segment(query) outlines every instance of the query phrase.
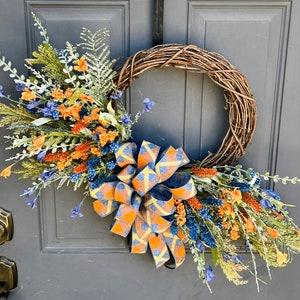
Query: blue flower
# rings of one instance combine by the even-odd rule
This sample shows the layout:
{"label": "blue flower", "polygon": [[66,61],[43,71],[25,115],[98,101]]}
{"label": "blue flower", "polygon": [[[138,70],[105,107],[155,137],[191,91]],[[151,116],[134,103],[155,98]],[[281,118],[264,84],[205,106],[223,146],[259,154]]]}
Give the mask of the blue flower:
{"label": "blue flower", "polygon": [[142,113],[147,112],[149,112],[155,104],[155,103],[148,98],[146,98],[143,100],[143,104],[144,108],[142,112]]}
{"label": "blue flower", "polygon": [[116,153],[118,151],[119,147],[119,143],[112,142],[114,143],[109,144],[109,148],[111,152]]}
{"label": "blue flower", "polygon": [[89,168],[88,166],[88,181],[93,181],[96,175],[97,175],[97,171],[93,168]]}
{"label": "blue flower", "polygon": [[29,197],[35,193],[35,190],[33,189],[27,189],[25,190],[24,190],[22,194],[19,196],[25,196]]}
{"label": "blue flower", "polygon": [[57,104],[51,101],[48,101],[45,108],[42,108],[41,110],[43,113],[44,117],[51,116],[52,116],[53,112],[56,111],[57,111]]}
{"label": "blue flower", "polygon": [[81,207],[82,207],[83,201],[81,201],[76,207],[71,210],[71,216],[72,218],[83,217],[83,215],[80,211]]}
{"label": "blue flower", "polygon": [[19,83],[17,83],[16,88],[15,86],[16,91],[21,92],[25,90],[25,84]]}
{"label": "blue flower", "polygon": [[3,87],[4,86],[0,85],[0,98],[1,98],[5,97],[3,89]]}
{"label": "blue flower", "polygon": [[229,184],[233,187],[237,188],[242,192],[246,192],[250,190],[250,185],[246,183],[243,182],[233,181]]}
{"label": "blue flower", "polygon": [[32,208],[33,209],[37,207],[38,194],[34,199],[30,200],[26,200],[26,204]]}
{"label": "blue flower", "polygon": [[45,182],[49,181],[49,180],[53,179],[54,175],[57,171],[57,169],[52,169],[54,170],[50,170],[43,172],[40,176],[40,178]]}
{"label": "blue flower", "polygon": [[82,173],[72,173],[70,176],[70,180],[71,182],[75,182],[79,180],[81,177]]}
{"label": "blue flower", "polygon": [[201,240],[207,245],[212,248],[216,248],[216,243],[214,238],[211,234],[209,230],[206,225],[201,225],[200,228],[200,232]]}
{"label": "blue flower", "polygon": [[271,203],[268,199],[264,198],[260,200],[260,205],[265,208],[272,208],[273,205]]}
{"label": "blue flower", "polygon": [[205,251],[205,247],[201,240],[199,238],[196,243],[196,247],[201,251],[203,251],[201,252]]}
{"label": "blue flower", "polygon": [[89,159],[87,163],[88,170],[90,168],[92,169],[98,166],[99,166],[102,161],[100,157],[94,157],[90,159]]}
{"label": "blue flower", "polygon": [[109,170],[113,170],[117,165],[118,164],[114,161],[108,161],[106,164],[106,165]]}
{"label": "blue flower", "polygon": [[92,180],[94,181],[90,182],[90,189],[92,189],[92,190],[97,188],[101,186],[105,181],[105,175],[102,174],[97,176]]}
{"label": "blue flower", "polygon": [[118,91],[114,94],[110,95],[110,98],[116,100],[120,100],[123,94],[123,92],[122,91]]}
{"label": "blue flower", "polygon": [[27,106],[27,109],[30,111],[34,111],[40,104],[40,102],[35,100],[32,101],[31,100]]}
{"label": "blue flower", "polygon": [[280,201],[280,197],[275,191],[270,189],[265,189],[267,190],[263,190],[268,196],[274,198],[276,200]]}
{"label": "blue flower", "polygon": [[173,222],[170,227],[170,230],[173,235],[177,235],[178,233],[178,226]]}
{"label": "blue flower", "polygon": [[81,111],[79,113],[80,119],[83,119],[85,117],[83,116],[87,116],[89,113],[87,109],[81,109]]}
{"label": "blue flower", "polygon": [[198,238],[199,231],[197,226],[196,223],[193,218],[189,217],[187,217],[187,219],[186,224],[189,230],[189,235],[192,240],[196,241]]}
{"label": "blue flower", "polygon": [[217,277],[213,274],[212,270],[213,272],[213,268],[211,266],[207,266],[209,267],[206,267],[205,272],[206,272],[205,276],[205,280],[208,282],[212,281]]}
{"label": "blue flower", "polygon": [[127,114],[121,116],[121,120],[124,125],[130,125],[132,122],[129,115]]}
{"label": "blue flower", "polygon": [[211,214],[210,215],[210,211],[208,207],[204,207],[206,208],[202,208],[199,212],[200,216],[204,218],[204,219],[213,220],[213,218]]}
{"label": "blue flower", "polygon": [[43,161],[45,156],[46,156],[47,151],[41,151],[37,154],[37,158],[39,162],[42,162]]}
{"label": "blue flower", "polygon": [[201,199],[201,203],[204,205],[218,206],[222,206],[223,204],[222,200],[218,198],[216,198],[212,196],[209,196],[205,197]]}

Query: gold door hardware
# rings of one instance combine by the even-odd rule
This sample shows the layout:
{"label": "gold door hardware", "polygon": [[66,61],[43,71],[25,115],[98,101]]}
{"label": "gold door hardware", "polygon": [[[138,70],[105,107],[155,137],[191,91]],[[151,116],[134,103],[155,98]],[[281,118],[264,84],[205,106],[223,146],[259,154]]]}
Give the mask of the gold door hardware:
{"label": "gold door hardware", "polygon": [[11,240],[13,237],[14,228],[13,223],[12,213],[0,207],[0,245],[6,242]]}
{"label": "gold door hardware", "polygon": [[7,292],[17,287],[18,282],[17,267],[15,262],[5,257],[0,256],[0,294],[3,293]]}

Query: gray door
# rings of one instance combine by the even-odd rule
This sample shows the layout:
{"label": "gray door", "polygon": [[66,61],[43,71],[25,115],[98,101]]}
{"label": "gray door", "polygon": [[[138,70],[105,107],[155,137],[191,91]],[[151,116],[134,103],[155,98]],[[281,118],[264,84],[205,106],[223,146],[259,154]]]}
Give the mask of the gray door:
{"label": "gray door", "polygon": [[[209,295],[207,288],[197,279],[197,273],[189,253],[182,267],[174,271],[164,268],[156,270],[150,255],[134,255],[129,253],[127,241],[108,232],[110,219],[99,219],[87,201],[82,211],[85,217],[78,219],[70,219],[70,211],[81,199],[81,194],[66,188],[57,192],[54,188],[45,191],[37,210],[30,210],[19,195],[29,183],[18,181],[15,176],[5,180],[1,178],[0,206],[13,212],[15,227],[14,240],[0,246],[0,256],[5,256],[18,262],[19,286],[9,294],[9,299],[110,299],[142,299],[146,300],[159,299],[252,299],[299,299],[300,288],[299,281],[300,258],[296,256],[291,265],[284,269],[272,270],[273,280],[269,282],[266,269],[261,260],[256,261],[262,279],[270,283],[261,287],[261,292],[257,294],[254,280],[250,279],[249,285],[237,287],[227,282],[219,270],[215,271],[217,279],[212,285],[213,295]],[[258,120],[256,133],[244,157],[239,160],[246,167],[253,167],[261,173],[266,171],[292,176],[300,176],[300,161],[298,153],[300,148],[300,100],[300,86],[298,82],[300,77],[300,1],[242,1],[225,1],[165,0],[164,17],[164,43],[192,43],[208,50],[220,53],[246,74],[258,107]],[[154,0],[114,0],[110,1],[92,0],[88,1],[0,0],[0,46],[1,54],[14,61],[17,68],[24,73],[23,61],[39,41],[38,34],[32,24],[30,15],[33,10],[43,21],[53,44],[58,48],[63,47],[65,39],[76,43],[82,26],[92,29],[107,27],[111,33],[110,44],[112,57],[127,56],[152,45],[152,17]],[[207,152],[217,150],[227,128],[222,91],[206,77],[171,69],[146,71],[127,93],[127,105],[133,114],[137,109],[142,98],[148,97],[156,102],[154,109],[135,127],[134,134],[137,140],[145,138],[163,146],[183,146],[189,156],[196,159],[203,158]],[[300,223],[300,186],[277,186],[284,200],[298,205],[291,215]],[[10,94],[15,95],[13,83],[4,72],[0,72],[0,83]],[[1,138],[1,170],[6,165],[4,159],[8,156]]]}

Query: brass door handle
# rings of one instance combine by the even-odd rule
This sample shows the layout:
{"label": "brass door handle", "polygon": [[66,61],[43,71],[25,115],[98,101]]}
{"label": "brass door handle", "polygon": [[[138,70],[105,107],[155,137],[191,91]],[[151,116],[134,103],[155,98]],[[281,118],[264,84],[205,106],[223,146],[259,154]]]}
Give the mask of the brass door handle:
{"label": "brass door handle", "polygon": [[13,222],[12,213],[0,207],[0,245],[11,240],[13,238],[14,228]]}
{"label": "brass door handle", "polygon": [[[9,291],[17,287],[18,281],[17,267],[15,262],[3,256],[0,256],[0,299],[7,299]],[[13,238],[14,230],[14,226],[13,222],[12,213],[0,207],[0,245],[5,243],[9,241]]]}
{"label": "brass door handle", "polygon": [[5,257],[0,256],[0,294],[4,292],[6,292],[13,289],[17,287],[18,282],[17,267],[15,262]]}

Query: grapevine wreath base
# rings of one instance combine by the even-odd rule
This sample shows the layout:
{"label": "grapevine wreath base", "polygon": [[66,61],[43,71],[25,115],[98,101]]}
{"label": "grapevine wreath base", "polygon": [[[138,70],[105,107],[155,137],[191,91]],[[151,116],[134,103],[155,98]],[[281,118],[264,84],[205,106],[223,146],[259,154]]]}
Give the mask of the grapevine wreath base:
{"label": "grapevine wreath base", "polygon": [[[130,249],[132,253],[145,253],[150,246],[156,267],[173,265],[177,268],[184,262],[186,247],[190,249],[200,278],[210,289],[209,284],[215,277],[212,266],[206,264],[206,255],[211,255],[214,266],[219,266],[229,281],[238,285],[247,283],[242,274],[247,271],[254,276],[258,289],[260,280],[258,276],[255,256],[260,255],[270,272],[270,266],[281,267],[292,261],[292,254],[300,252],[300,232],[277,193],[262,186],[262,179],[294,183],[300,182],[297,178],[272,176],[268,173],[261,175],[250,168],[246,169],[232,165],[244,152],[254,133],[256,122],[256,107],[246,77],[220,54],[206,51],[194,45],[168,44],[141,51],[130,57],[118,71],[114,71],[108,48],[104,42],[109,32],[103,28],[93,33],[84,27],[81,35],[82,43],[76,47],[67,41],[65,49],[58,51],[52,46],[46,30],[37,17],[33,15],[34,23],[44,40],[25,63],[31,74],[30,78],[19,74],[3,56],[0,60],[0,65],[16,83],[16,89],[21,92],[20,100],[13,100],[0,85],[0,96],[12,104],[0,103],[0,126],[8,129],[12,132],[4,137],[9,143],[8,150],[15,149],[13,156],[6,160],[12,162],[1,172],[1,176],[8,177],[12,173],[19,174],[21,179],[31,178],[33,185],[21,193],[30,207],[35,208],[41,191],[54,183],[58,188],[73,183],[75,191],[81,186],[86,186],[82,201],[72,211],[72,217],[81,217],[80,207],[92,196],[94,210],[102,217],[114,213],[110,231],[124,237],[130,236]],[[206,74],[215,83],[223,88],[229,119],[229,128],[218,151],[207,155],[200,163],[190,162],[183,149],[170,146],[162,151],[159,146],[145,140],[138,147],[131,138],[132,126],[155,105],[149,98],[144,99],[142,111],[132,118],[123,105],[121,92],[127,90],[138,76],[149,68],[175,67],[184,71]],[[237,239],[243,241],[249,253],[243,258],[236,243]]]}
{"label": "grapevine wreath base", "polygon": [[255,104],[255,100],[252,95],[247,79],[241,72],[220,54],[204,50],[194,45],[170,44],[161,45],[145,50],[140,51],[128,58],[114,79],[118,89],[123,91],[129,88],[134,80],[145,71],[154,68],[173,67],[184,71],[201,74],[205,74],[215,83],[224,89],[224,95],[226,103],[225,109],[229,109],[229,127],[227,132],[220,147],[216,153],[209,153],[201,162],[199,165],[209,167],[217,165],[230,164],[236,162],[239,157],[245,155],[245,150],[252,138],[256,127],[257,111]]}

